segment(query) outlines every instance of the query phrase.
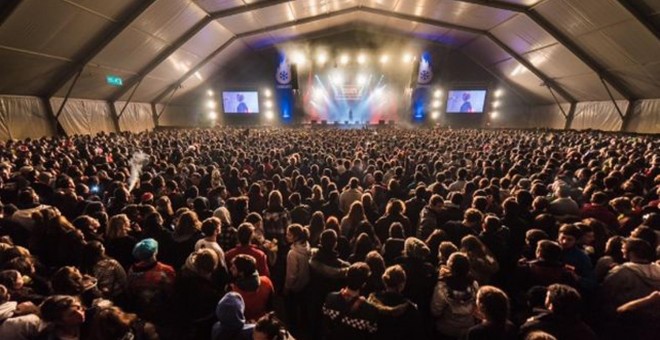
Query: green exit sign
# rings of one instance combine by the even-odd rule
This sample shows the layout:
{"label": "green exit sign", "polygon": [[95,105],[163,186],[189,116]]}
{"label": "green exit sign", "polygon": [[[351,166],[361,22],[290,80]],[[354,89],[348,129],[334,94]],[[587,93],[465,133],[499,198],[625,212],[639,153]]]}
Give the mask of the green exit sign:
{"label": "green exit sign", "polygon": [[116,87],[120,87],[123,85],[123,81],[121,77],[112,75],[107,75],[106,77],[106,81],[108,85],[114,86]]}

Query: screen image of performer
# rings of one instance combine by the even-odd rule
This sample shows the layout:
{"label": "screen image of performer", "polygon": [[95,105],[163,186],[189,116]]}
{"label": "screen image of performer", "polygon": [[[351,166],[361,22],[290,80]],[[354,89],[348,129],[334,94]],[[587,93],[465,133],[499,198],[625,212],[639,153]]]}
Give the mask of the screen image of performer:
{"label": "screen image of performer", "polygon": [[348,116],[348,121],[352,121],[353,119],[353,114],[352,109],[349,109]]}
{"label": "screen image of performer", "polygon": [[470,100],[471,95],[467,92],[464,92],[462,96],[463,102],[463,103],[460,108],[460,112],[472,112],[472,106]]}
{"label": "screen image of performer", "polygon": [[241,93],[237,94],[237,99],[239,103],[237,106],[236,112],[241,113],[249,113],[249,109],[247,105],[243,102],[244,98],[244,97]]}

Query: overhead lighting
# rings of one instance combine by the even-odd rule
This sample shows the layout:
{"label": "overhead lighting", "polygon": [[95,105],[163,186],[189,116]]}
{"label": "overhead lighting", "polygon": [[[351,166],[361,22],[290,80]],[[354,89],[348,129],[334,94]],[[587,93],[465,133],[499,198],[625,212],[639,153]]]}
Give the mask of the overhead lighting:
{"label": "overhead lighting", "polygon": [[208,96],[212,96],[214,95],[214,91],[209,89],[208,91],[207,89],[207,94]]}
{"label": "overhead lighting", "polygon": [[412,61],[412,55],[408,53],[405,53],[402,58],[403,62],[408,63],[411,61]]}
{"label": "overhead lighting", "polygon": [[374,91],[375,96],[381,96],[383,93],[383,88],[381,87],[377,88]]}
{"label": "overhead lighting", "polygon": [[380,63],[385,64],[389,61],[389,56],[385,54],[380,57]]}
{"label": "overhead lighting", "polygon": [[437,108],[436,109],[440,107],[441,106],[441,102],[438,100],[434,100],[432,104],[433,108]]}
{"label": "overhead lighting", "polygon": [[349,62],[350,58],[347,54],[343,54],[340,58],[340,63],[343,65],[347,64]]}
{"label": "overhead lighting", "polygon": [[433,111],[431,115],[431,118],[435,120],[439,119],[440,117],[440,112],[438,111]]}
{"label": "overhead lighting", "polygon": [[275,119],[274,118],[274,114],[272,110],[269,110],[265,112],[265,117],[269,120]]}
{"label": "overhead lighting", "polygon": [[505,92],[501,89],[497,89],[494,93],[495,98],[500,98],[504,93]]}
{"label": "overhead lighting", "polygon": [[360,64],[364,64],[366,61],[366,56],[364,54],[360,54],[357,58],[357,62]]}
{"label": "overhead lighting", "polygon": [[266,102],[265,100],[265,104],[266,108],[270,108],[269,109],[273,107],[273,102],[271,100],[267,100]]}
{"label": "overhead lighting", "polygon": [[326,63],[327,61],[327,55],[325,54],[319,54],[317,57],[317,62],[322,65]]}
{"label": "overhead lighting", "polygon": [[336,75],[332,76],[332,81],[334,85],[339,85],[343,84],[344,80],[343,81],[343,76],[340,74],[334,74]]}
{"label": "overhead lighting", "polygon": [[320,88],[317,87],[313,89],[313,95],[314,99],[321,99],[324,95],[324,90]]}
{"label": "overhead lighting", "polygon": [[213,111],[210,111],[208,115],[209,119],[213,120],[217,119],[217,112]]}
{"label": "overhead lighting", "polygon": [[498,100],[497,100],[493,102],[492,107],[494,108],[498,108],[501,104],[502,103]]}
{"label": "overhead lighting", "polygon": [[363,85],[365,84],[367,80],[366,76],[365,76],[361,74],[359,76],[358,74],[357,81],[358,85]]}
{"label": "overhead lighting", "polygon": [[499,114],[498,111],[493,111],[490,113],[490,117],[493,118],[493,119],[498,118]]}
{"label": "overhead lighting", "polygon": [[435,90],[433,95],[435,99],[436,98],[440,98],[442,95],[442,91],[440,89],[436,89],[438,90]]}
{"label": "overhead lighting", "polygon": [[215,109],[216,107],[216,102],[212,100],[208,100],[210,101],[207,101],[207,108],[211,109]]}
{"label": "overhead lighting", "polygon": [[306,59],[303,53],[299,52],[295,52],[293,56],[294,63],[299,65],[303,65],[305,63]]}
{"label": "overhead lighting", "polygon": [[273,93],[269,90],[271,89],[265,89],[263,92],[265,97],[268,98],[270,98],[272,94]]}

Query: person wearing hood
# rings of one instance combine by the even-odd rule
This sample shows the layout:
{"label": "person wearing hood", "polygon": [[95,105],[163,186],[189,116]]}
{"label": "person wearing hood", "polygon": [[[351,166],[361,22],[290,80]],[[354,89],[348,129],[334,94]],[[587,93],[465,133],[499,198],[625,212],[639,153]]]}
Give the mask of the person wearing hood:
{"label": "person wearing hood", "polygon": [[426,339],[427,335],[424,331],[421,315],[416,304],[403,296],[402,293],[406,283],[406,273],[400,265],[395,265],[388,268],[382,276],[382,280],[385,287],[384,291],[370,294],[368,300],[378,311],[378,329],[375,335],[377,339],[389,340],[416,339]]}
{"label": "person wearing hood", "polygon": [[237,292],[242,296],[245,303],[245,317],[249,320],[258,320],[261,316],[265,315],[272,305],[272,299],[274,295],[274,286],[270,279],[266,276],[260,276],[257,270],[255,258],[249,255],[239,254],[232,259],[230,270],[235,281],[231,285],[231,290]]}
{"label": "person wearing hood", "polygon": [[637,238],[628,238],[625,242],[622,247],[624,258],[629,261],[612,269],[606,277],[602,285],[601,290],[603,297],[603,301],[607,301],[605,310],[611,318],[614,315],[616,308],[626,303],[643,297],[649,295],[654,291],[660,291],[660,264],[653,262],[654,256],[653,248],[647,242]]}
{"label": "person wearing hood", "polygon": [[0,285],[0,339],[8,339],[25,340],[34,338],[39,332],[42,324],[40,318],[37,314],[38,308],[30,302],[26,302],[19,304],[15,301],[11,301],[11,296],[8,290],[4,285]]}
{"label": "person wearing hood", "polygon": [[310,280],[310,274],[309,261],[311,257],[311,249],[308,241],[309,235],[309,230],[299,224],[292,224],[288,226],[285,237],[287,242],[292,244],[287,256],[287,263],[284,290],[284,294],[287,298],[287,313],[289,320],[289,325],[293,331],[297,331],[299,327],[307,324],[306,319],[307,312],[305,303],[306,291],[307,286]]}
{"label": "person wearing hood", "polygon": [[218,303],[215,312],[218,321],[213,325],[212,332],[212,340],[250,340],[253,336],[254,324],[247,323],[244,314],[245,304],[241,295],[235,292],[228,292]]}

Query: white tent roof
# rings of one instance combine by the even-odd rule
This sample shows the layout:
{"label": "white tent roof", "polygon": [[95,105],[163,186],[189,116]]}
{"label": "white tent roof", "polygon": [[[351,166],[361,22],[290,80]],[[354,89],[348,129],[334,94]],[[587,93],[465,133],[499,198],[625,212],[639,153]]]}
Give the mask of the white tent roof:
{"label": "white tent roof", "polygon": [[[134,92],[132,100],[142,102],[161,101],[177,87],[176,97],[196,88],[216,73],[229,60],[252,49],[259,49],[304,35],[348,26],[386,28],[402,35],[443,44],[474,57],[476,62],[513,85],[525,88],[543,102],[552,102],[552,97],[545,85],[551,87],[563,101],[610,100],[609,89],[614,99],[660,98],[660,2],[653,0],[626,1],[622,0],[318,0],[107,0],[5,0],[0,5],[0,75],[0,93],[49,97],[64,97],[75,80],[70,97],[113,101],[125,100]],[[103,84],[108,73],[124,78],[125,86],[117,89]]]}

